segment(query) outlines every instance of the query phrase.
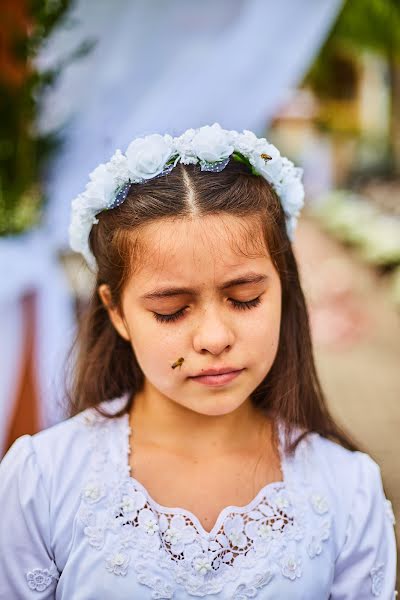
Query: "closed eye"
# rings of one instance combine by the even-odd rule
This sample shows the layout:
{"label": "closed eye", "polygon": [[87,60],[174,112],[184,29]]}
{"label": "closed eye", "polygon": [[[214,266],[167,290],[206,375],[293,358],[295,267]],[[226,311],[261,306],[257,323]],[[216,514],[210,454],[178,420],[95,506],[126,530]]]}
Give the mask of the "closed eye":
{"label": "closed eye", "polygon": [[[237,310],[244,310],[253,308],[259,305],[261,301],[261,295],[250,301],[238,301],[233,299],[229,299],[233,307]],[[164,315],[154,312],[153,313],[155,319],[160,322],[173,322],[179,319],[185,314],[186,307],[181,309],[175,313],[168,315]]]}

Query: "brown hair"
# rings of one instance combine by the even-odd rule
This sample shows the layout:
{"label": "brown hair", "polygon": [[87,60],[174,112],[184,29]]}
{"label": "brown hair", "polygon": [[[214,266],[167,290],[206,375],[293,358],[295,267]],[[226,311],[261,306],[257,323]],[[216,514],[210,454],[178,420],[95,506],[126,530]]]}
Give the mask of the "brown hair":
{"label": "brown hair", "polygon": [[132,232],[139,231],[141,226],[164,218],[184,218],[214,214],[227,214],[246,218],[246,224],[261,225],[266,245],[281,281],[282,293],[282,309],[279,345],[273,365],[261,384],[252,392],[251,399],[260,410],[283,420],[287,434],[291,436],[295,428],[300,427],[303,431],[286,449],[289,453],[293,452],[300,440],[310,432],[316,432],[339,443],[350,450],[357,450],[358,446],[336,422],[330,413],[315,368],[307,309],[291,244],[286,232],[285,217],[281,204],[274,190],[263,177],[252,174],[246,165],[231,159],[224,170],[218,173],[202,171],[199,166],[178,164],[170,174],[132,185],[125,202],[117,208],[98,214],[99,222],[91,229],[90,246],[98,265],[96,285],[86,311],[81,320],[78,335],[73,348],[77,347],[77,359],[74,366],[72,386],[68,393],[68,415],[72,416],[91,406],[104,414],[98,406],[101,402],[115,398],[129,391],[126,406],[109,418],[118,417],[130,411],[135,394],[142,389],[143,375],[130,344],[117,333],[97,292],[98,285],[109,284],[113,305],[119,306],[123,288],[141,254],[140,244],[132,241]]}

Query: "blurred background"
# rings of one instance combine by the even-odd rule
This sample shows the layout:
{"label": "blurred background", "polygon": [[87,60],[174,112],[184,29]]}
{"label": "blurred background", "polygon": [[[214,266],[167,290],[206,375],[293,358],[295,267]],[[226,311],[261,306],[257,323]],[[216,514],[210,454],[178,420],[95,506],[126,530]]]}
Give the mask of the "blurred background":
{"label": "blurred background", "polygon": [[90,171],[119,147],[124,151],[132,137],[157,132],[178,135],[187,128],[219,122],[222,127],[239,130],[246,128],[265,136],[304,170],[306,201],[294,244],[309,308],[317,366],[332,412],[381,466],[386,493],[393,503],[397,518],[400,512],[400,160],[400,3],[396,0],[210,0],[95,0],[2,0],[0,24],[0,161],[0,458],[18,436],[39,431],[65,418],[63,403],[63,365],[76,328],[76,320],[89,295],[93,281],[81,258],[68,250],[69,202],[84,188]]}

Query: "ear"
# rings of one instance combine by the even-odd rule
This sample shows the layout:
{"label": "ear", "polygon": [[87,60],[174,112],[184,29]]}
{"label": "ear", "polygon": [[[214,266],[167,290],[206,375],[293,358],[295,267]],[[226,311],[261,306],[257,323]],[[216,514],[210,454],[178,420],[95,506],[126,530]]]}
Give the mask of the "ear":
{"label": "ear", "polygon": [[127,341],[130,341],[129,333],[124,320],[118,308],[113,304],[110,290],[108,284],[103,284],[98,287],[98,293],[101,300],[108,313],[110,319],[114,327],[121,337]]}

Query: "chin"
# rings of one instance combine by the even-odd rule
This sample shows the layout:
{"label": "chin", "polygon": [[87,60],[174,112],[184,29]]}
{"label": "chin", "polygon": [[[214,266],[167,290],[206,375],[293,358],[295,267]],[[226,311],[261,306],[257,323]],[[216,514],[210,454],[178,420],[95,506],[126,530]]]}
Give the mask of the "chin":
{"label": "chin", "polygon": [[207,416],[222,416],[233,412],[239,408],[243,402],[242,400],[233,403],[231,399],[226,401],[216,398],[208,400],[203,400],[199,402],[194,405],[186,407],[195,412]]}

